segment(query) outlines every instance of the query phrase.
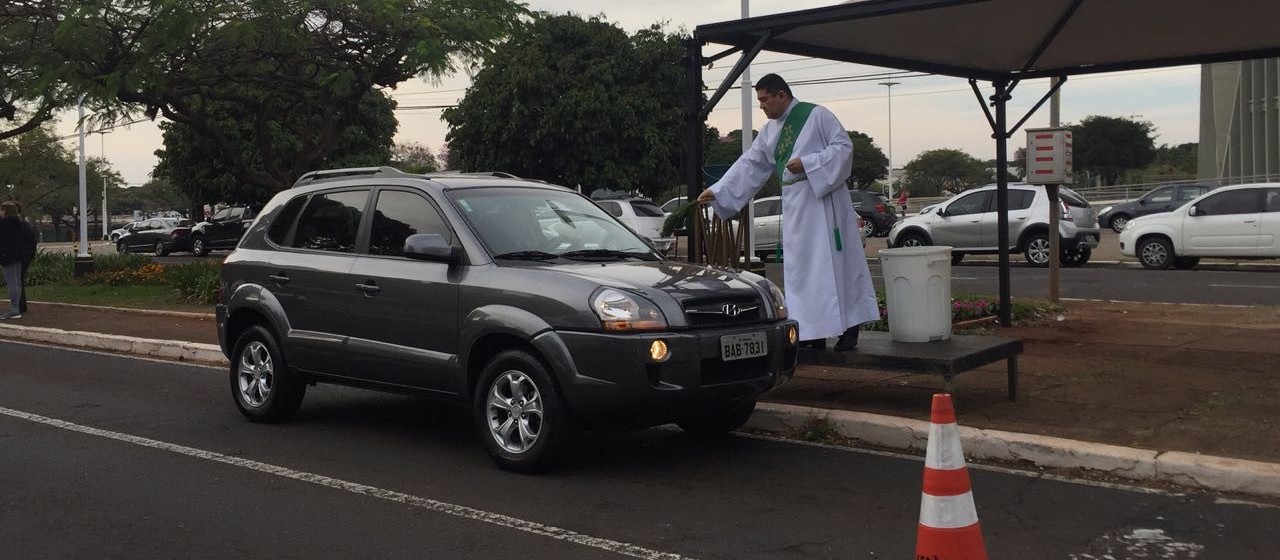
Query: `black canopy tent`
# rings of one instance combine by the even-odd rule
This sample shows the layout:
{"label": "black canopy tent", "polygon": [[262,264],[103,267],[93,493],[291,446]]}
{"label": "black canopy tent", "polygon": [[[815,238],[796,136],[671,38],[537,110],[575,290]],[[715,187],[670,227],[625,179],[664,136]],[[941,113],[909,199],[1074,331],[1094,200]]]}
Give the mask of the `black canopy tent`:
{"label": "black canopy tent", "polygon": [[[1010,324],[1010,298],[1007,175],[1007,141],[1071,75],[1274,57],[1280,56],[1280,35],[1274,28],[1280,17],[1279,0],[866,0],[820,8],[698,26],[687,46],[688,95],[686,137],[688,194],[691,200],[702,190],[702,122],[760,52],[767,51],[967,78],[992,128],[996,145],[1001,323]],[[1060,79],[1013,127],[1008,126],[1007,103],[1021,80],[1048,77]],[[715,92],[703,103],[702,66],[735,54],[742,55]],[[983,100],[977,81],[990,82],[995,92],[988,98],[994,114]],[[730,47],[707,57],[701,50],[708,42]]]}

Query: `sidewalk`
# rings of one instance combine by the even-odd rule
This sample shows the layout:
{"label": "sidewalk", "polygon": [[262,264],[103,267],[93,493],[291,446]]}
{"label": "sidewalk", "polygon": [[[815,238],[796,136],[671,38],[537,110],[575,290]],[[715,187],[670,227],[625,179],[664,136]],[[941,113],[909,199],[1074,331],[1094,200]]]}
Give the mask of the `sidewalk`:
{"label": "sidewalk", "polygon": [[[1008,329],[989,327],[995,334],[1024,338],[1026,349],[1020,361],[1022,383],[1018,402],[1006,402],[1002,363],[957,376],[955,394],[960,425],[970,432],[964,446],[973,455],[1053,467],[1090,468],[1128,478],[1150,479],[1163,468],[1163,479],[1214,489],[1280,495],[1280,416],[1275,403],[1280,391],[1280,308],[1136,304],[1075,301],[1066,303],[1066,316]],[[941,389],[943,380],[934,376],[802,365],[791,382],[767,394],[750,426],[786,432],[821,424],[845,438],[897,449],[917,449],[926,435],[931,395]],[[21,338],[83,346],[95,336],[71,336],[47,329],[110,334],[113,344],[93,347],[172,358],[225,362],[217,348],[217,336],[212,315],[136,311],[36,303],[19,320],[0,322],[0,338]],[[1209,467],[1234,474],[1193,474]],[[143,344],[125,337],[160,340],[161,344]],[[157,345],[171,348],[161,354]]]}

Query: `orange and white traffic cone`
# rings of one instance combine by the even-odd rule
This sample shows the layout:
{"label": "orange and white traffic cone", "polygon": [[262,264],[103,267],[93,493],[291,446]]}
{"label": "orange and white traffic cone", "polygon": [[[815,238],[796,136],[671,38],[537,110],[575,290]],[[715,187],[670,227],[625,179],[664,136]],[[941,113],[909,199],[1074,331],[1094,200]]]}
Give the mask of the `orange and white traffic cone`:
{"label": "orange and white traffic cone", "polygon": [[986,560],[987,556],[977,514],[950,393],[934,394],[932,404],[931,423],[927,447],[919,523],[917,536],[916,559],[921,560]]}

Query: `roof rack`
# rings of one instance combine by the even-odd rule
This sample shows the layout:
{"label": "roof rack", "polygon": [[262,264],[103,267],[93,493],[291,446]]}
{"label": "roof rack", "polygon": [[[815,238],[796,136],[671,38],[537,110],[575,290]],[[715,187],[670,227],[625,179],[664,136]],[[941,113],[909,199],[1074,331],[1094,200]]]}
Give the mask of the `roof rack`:
{"label": "roof rack", "polygon": [[349,168],[313,171],[302,175],[295,183],[293,187],[301,186],[323,181],[363,176],[413,176],[391,166],[382,166],[380,167],[371,167]]}

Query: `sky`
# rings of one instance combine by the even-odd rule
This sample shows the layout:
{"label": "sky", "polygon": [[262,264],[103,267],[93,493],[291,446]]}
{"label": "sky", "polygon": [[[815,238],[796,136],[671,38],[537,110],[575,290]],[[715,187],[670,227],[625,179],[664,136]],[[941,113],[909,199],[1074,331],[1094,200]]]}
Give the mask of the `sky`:
{"label": "sky", "polygon": [[[821,104],[832,110],[846,128],[869,134],[899,168],[925,150],[944,148],[960,149],[979,159],[995,158],[994,142],[984,114],[966,80],[937,76],[893,79],[900,83],[890,88],[876,84],[884,80],[795,87],[796,98]],[[1192,66],[1072,77],[1061,90],[1061,120],[1065,125],[1092,115],[1140,118],[1154,124],[1157,145],[1198,141],[1200,66]],[[741,17],[742,0],[649,0],[642,2],[631,0],[530,0],[527,4],[533,10],[601,17],[631,32],[661,22],[672,32]],[[444,145],[447,128],[439,109],[416,109],[412,106],[456,104],[470,83],[468,75],[458,74],[433,82],[414,78],[389,93],[399,102],[397,143],[422,143],[436,153]],[[162,146],[160,130],[153,122],[116,128],[109,134],[87,136],[86,151],[90,156],[104,155],[130,186],[146,183],[157,160],[153,153]],[[774,71],[789,81],[882,72],[886,69],[763,52],[750,67],[752,80]],[[737,90],[729,92],[710,115],[707,123],[724,133],[742,128],[741,94]],[[1021,118],[1048,89],[1048,80],[1031,80],[1019,86],[1008,107],[1011,123]],[[831,5],[838,2],[806,0],[750,0],[752,17]],[[731,56],[703,73],[708,88],[717,86],[735,60]],[[59,118],[58,130],[61,135],[76,134],[76,114],[70,111]],[[1047,105],[1028,120],[1026,127],[1049,126]],[[752,127],[758,130],[764,118],[752,99]],[[1024,144],[1024,136],[1016,133],[1010,141],[1010,152]],[[719,46],[709,44],[703,54],[718,52]],[[67,139],[67,148],[75,148],[77,139]]]}

